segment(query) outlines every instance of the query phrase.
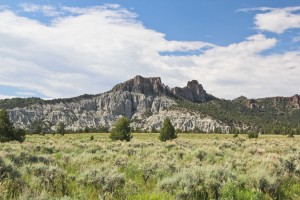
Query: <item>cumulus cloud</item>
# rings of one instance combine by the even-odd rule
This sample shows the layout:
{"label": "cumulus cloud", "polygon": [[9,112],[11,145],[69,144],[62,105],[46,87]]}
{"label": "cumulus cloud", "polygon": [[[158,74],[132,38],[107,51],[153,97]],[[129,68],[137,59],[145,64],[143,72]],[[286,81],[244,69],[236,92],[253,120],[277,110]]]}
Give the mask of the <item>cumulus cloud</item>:
{"label": "cumulus cloud", "polygon": [[272,32],[280,34],[285,32],[286,30],[296,28],[300,28],[300,15],[298,11],[300,11],[300,6],[295,6],[297,7],[276,8],[272,8],[266,7],[255,8],[239,9],[238,11],[248,12],[251,11],[260,11],[264,13],[260,13],[255,16],[255,22],[256,28],[260,30]]}
{"label": "cumulus cloud", "polygon": [[51,17],[55,16],[59,16],[63,13],[61,12],[59,12],[55,7],[48,5],[39,5],[28,3],[24,3],[19,6],[24,10],[22,11],[32,13],[36,12],[40,12],[42,13],[46,16],[50,16]]}
{"label": "cumulus cloud", "polygon": [[[253,97],[295,94],[300,82],[298,78],[300,58],[299,52],[288,52],[281,54],[263,55],[264,51],[273,48],[278,41],[274,38],[267,38],[262,34],[250,36],[243,41],[225,46],[220,46],[200,41],[191,42],[166,40],[164,34],[147,28],[137,19],[137,15],[118,5],[109,5],[85,8],[61,7],[52,9],[58,15],[52,15],[51,22],[46,24],[36,20],[25,17],[11,10],[0,11],[0,85],[13,87],[17,88],[26,90],[52,98],[70,97],[87,93],[98,93],[106,91],[116,84],[138,75],[149,76],[161,76],[163,81],[170,86],[184,86],[188,80],[196,79],[203,83],[208,92],[219,97],[233,98],[242,94]],[[40,12],[45,7],[31,5],[26,7],[22,6],[25,12]],[[188,53],[181,56],[172,55],[172,51]],[[193,51],[199,51],[199,54],[187,54]],[[161,52],[170,52],[170,55],[162,55]],[[295,67],[288,70],[289,67]]]}

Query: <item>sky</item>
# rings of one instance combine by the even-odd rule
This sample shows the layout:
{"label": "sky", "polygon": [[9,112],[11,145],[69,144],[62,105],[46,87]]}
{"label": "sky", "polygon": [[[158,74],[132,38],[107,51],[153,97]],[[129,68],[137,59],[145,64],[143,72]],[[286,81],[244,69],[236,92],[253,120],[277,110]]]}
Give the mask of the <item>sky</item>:
{"label": "sky", "polygon": [[242,95],[251,98],[278,96],[291,96],[299,93],[300,77],[300,4],[299,0],[197,0],[121,0],[117,1],[107,0],[34,0],[28,1],[0,0],[0,99],[16,97],[40,97],[46,99],[73,97],[84,94],[98,94],[109,90],[115,85],[139,75],[146,77],[161,77],[163,83],[171,87],[179,86],[184,87],[189,80],[198,80],[207,92],[219,98],[232,99]]}

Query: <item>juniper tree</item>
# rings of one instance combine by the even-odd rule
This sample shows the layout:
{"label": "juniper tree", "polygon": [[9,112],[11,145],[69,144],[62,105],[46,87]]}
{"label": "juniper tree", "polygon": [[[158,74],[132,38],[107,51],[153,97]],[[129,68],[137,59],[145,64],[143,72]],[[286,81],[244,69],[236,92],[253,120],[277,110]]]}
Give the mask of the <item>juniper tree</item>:
{"label": "juniper tree", "polygon": [[110,137],[113,141],[119,140],[124,141],[130,141],[132,138],[130,127],[130,122],[127,118],[123,116],[124,117],[119,118],[114,125],[114,127],[111,132]]}
{"label": "juniper tree", "polygon": [[0,142],[5,142],[15,140],[21,142],[23,142],[25,139],[25,131],[22,129],[15,129],[12,123],[10,122],[8,112],[7,114],[6,110],[2,109],[1,111],[0,109]]}
{"label": "juniper tree", "polygon": [[66,132],[65,128],[65,124],[63,122],[59,122],[56,128],[56,132],[59,134],[64,135]]}
{"label": "juniper tree", "polygon": [[160,135],[159,137],[160,141],[164,141],[165,142],[167,140],[171,140],[177,138],[177,137],[174,126],[171,123],[169,118],[166,118],[164,121],[160,131]]}

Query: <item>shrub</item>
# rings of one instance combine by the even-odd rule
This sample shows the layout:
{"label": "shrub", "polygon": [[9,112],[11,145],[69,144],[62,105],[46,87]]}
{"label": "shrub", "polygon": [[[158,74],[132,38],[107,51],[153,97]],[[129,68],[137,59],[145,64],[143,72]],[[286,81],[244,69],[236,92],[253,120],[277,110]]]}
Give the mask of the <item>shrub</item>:
{"label": "shrub", "polygon": [[91,142],[93,139],[94,141],[94,136],[92,134],[90,137]]}
{"label": "shrub", "polygon": [[288,138],[293,138],[294,137],[294,133],[292,132],[291,131],[288,135]]}
{"label": "shrub", "polygon": [[41,169],[40,174],[41,172],[40,178],[41,176],[41,181],[45,189],[53,194],[53,195],[62,196],[66,195],[68,192],[68,183],[69,181],[67,175],[64,171],[64,170],[58,167],[54,166],[48,166],[46,167]]}
{"label": "shrub", "polygon": [[105,192],[116,193],[122,190],[125,185],[125,177],[123,173],[119,173],[115,170],[111,170],[106,172],[97,170],[92,170],[94,171],[88,171],[80,175],[78,178],[79,183],[85,185],[83,186],[87,186],[89,185],[97,189],[99,189]]}
{"label": "shrub", "polygon": [[23,183],[22,178],[20,172],[15,169],[11,164],[7,164],[0,156],[0,189],[1,195],[0,199],[19,199],[16,197],[18,197],[22,190]]}
{"label": "shrub", "polygon": [[163,190],[169,193],[176,195],[177,199],[182,199],[180,198],[189,199],[219,199],[220,192],[223,185],[230,180],[235,180],[235,176],[230,170],[223,168],[218,168],[212,167],[208,168],[204,167],[196,167],[192,169],[185,169],[173,175],[174,176],[164,178],[158,182],[159,189]]}
{"label": "shrub", "polygon": [[130,130],[130,122],[127,118],[123,116],[124,117],[119,118],[114,125],[114,127],[111,132],[110,137],[113,141],[119,140],[124,141],[129,141],[133,138],[132,137]]}
{"label": "shrub", "polygon": [[66,132],[65,128],[65,124],[63,122],[59,122],[56,128],[56,132],[59,134],[64,135]]}
{"label": "shrub", "polygon": [[16,140],[16,141],[23,142],[25,139],[25,131],[21,129],[18,129],[16,130],[11,122],[10,122],[8,114],[4,109],[0,110],[0,142],[4,142]]}
{"label": "shrub", "polygon": [[248,138],[252,139],[253,138],[258,138],[258,133],[255,133],[251,131],[248,133]]}
{"label": "shrub", "polygon": [[159,137],[160,141],[164,141],[165,142],[167,140],[171,140],[177,138],[177,136],[175,132],[174,126],[171,123],[169,118],[166,118],[163,123],[163,125],[160,131],[160,135]]}
{"label": "shrub", "polygon": [[206,152],[203,150],[199,150],[196,155],[197,158],[201,161],[203,161],[206,156],[207,156],[207,152]]}

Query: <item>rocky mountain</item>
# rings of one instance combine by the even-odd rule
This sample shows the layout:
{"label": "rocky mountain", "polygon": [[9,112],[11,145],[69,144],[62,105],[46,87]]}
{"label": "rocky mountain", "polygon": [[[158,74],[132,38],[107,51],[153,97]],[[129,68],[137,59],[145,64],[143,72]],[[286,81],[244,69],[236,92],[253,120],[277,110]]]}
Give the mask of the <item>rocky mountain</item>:
{"label": "rocky mountain", "polygon": [[[200,113],[188,112],[178,108],[174,108],[176,101],[183,100],[194,102],[205,102],[213,97],[207,94],[202,85],[195,81],[188,82],[187,86],[183,88],[176,87],[172,89],[162,83],[160,77],[145,78],[141,76],[137,76],[132,79],[117,85],[111,91],[97,95],[87,95],[75,98],[67,99],[57,99],[49,101],[44,101],[40,99],[31,99],[31,103],[22,103],[20,107],[16,106],[12,108],[7,101],[0,101],[0,108],[8,107],[8,111],[11,119],[16,127],[31,129],[33,124],[39,123],[51,130],[55,130],[56,125],[61,121],[65,123],[67,128],[74,130],[81,129],[87,127],[97,127],[101,126],[110,128],[115,121],[119,116],[124,115],[132,121],[131,126],[136,129],[144,131],[149,130],[158,130],[160,127],[164,118],[169,117],[176,128],[186,131],[197,129],[208,132],[218,128],[228,133],[229,127],[225,124],[208,116],[205,116]],[[11,101],[21,101],[12,99]]]}
{"label": "rocky mountain", "polygon": [[64,122],[67,129],[77,130],[87,127],[96,128],[100,126],[110,128],[119,116],[123,115],[131,119],[131,127],[137,130],[144,131],[151,131],[158,130],[161,126],[164,118],[169,117],[175,128],[183,131],[212,132],[220,132],[227,133],[233,130],[258,130],[271,129],[275,127],[290,127],[294,129],[300,129],[300,99],[298,94],[292,97],[280,97],[257,99],[248,99],[245,97],[240,97],[231,101],[217,98],[209,94],[204,90],[202,85],[195,80],[189,81],[185,87],[181,88],[180,87],[170,88],[166,85],[164,85],[159,77],[155,77],[145,78],[141,76],[137,76],[132,79],[117,85],[109,91],[102,94],[94,95],[84,95],[77,97],[65,99],[45,100],[37,98],[0,100],[0,108],[6,108],[15,126],[32,130],[35,124],[40,124],[47,131],[55,130],[56,126],[59,122]]}

